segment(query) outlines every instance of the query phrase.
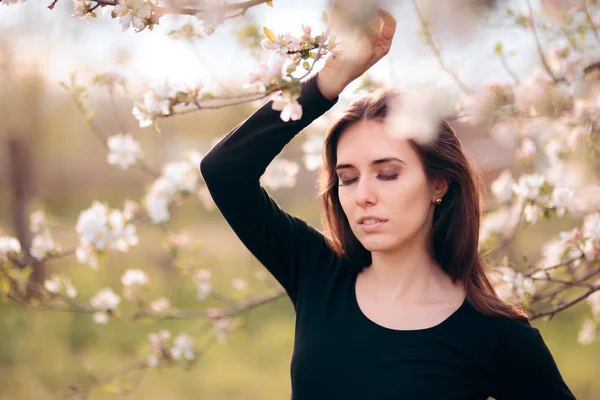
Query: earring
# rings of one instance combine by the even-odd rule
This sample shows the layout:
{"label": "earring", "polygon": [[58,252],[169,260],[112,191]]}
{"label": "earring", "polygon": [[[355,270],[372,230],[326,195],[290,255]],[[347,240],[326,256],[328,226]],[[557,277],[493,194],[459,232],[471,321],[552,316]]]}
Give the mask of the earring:
{"label": "earring", "polygon": [[442,201],[441,197],[440,199],[439,197],[435,202],[436,204],[440,204]]}

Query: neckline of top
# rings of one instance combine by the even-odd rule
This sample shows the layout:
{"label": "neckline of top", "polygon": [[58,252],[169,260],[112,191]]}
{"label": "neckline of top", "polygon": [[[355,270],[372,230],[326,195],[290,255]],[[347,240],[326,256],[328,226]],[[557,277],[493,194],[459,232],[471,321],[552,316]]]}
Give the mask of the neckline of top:
{"label": "neckline of top", "polygon": [[430,327],[415,329],[399,329],[389,328],[379,324],[367,317],[362,310],[359,305],[356,293],[356,282],[358,273],[353,273],[351,281],[352,305],[364,321],[378,329],[389,332],[401,334],[406,333],[424,333],[434,331],[441,328],[457,317],[460,312],[466,308],[469,303],[465,296],[461,305],[442,321],[435,325]]}

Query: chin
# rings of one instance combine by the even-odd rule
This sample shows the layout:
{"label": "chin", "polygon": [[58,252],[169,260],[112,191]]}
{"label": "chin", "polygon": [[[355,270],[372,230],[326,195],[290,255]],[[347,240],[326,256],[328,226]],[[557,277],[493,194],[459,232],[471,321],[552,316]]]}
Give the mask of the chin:
{"label": "chin", "polygon": [[384,252],[389,251],[396,247],[394,243],[391,242],[385,238],[379,237],[367,237],[369,238],[364,238],[360,241],[363,246],[366,249],[371,252]]}

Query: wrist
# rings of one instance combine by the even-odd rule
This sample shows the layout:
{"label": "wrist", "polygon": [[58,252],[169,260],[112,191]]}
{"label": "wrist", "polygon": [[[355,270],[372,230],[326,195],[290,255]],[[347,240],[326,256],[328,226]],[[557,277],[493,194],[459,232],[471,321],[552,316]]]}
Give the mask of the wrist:
{"label": "wrist", "polygon": [[344,89],[347,85],[349,83],[338,75],[332,73],[335,72],[324,68],[318,72],[316,78],[319,89],[325,98],[329,100],[333,100],[339,96],[339,95]]}

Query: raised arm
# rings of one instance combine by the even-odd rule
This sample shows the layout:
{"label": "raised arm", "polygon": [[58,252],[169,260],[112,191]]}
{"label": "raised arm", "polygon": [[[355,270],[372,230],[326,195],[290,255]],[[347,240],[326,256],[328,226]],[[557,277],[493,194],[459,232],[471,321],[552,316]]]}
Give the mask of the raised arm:
{"label": "raised arm", "polygon": [[325,245],[322,236],[303,221],[288,214],[281,209],[260,185],[259,180],[268,165],[290,140],[304,128],[334,105],[337,99],[330,100],[324,97],[320,91],[315,77],[303,83],[301,95],[298,100],[303,109],[302,119],[295,121],[285,122],[281,120],[278,111],[273,110],[271,102],[264,105],[247,119],[237,126],[205,156],[201,163],[201,171],[213,199],[226,220],[243,243],[252,253],[272,274],[286,290],[291,299],[295,303],[299,270],[309,260],[309,250],[317,250]]}
{"label": "raised arm", "polygon": [[244,244],[283,286],[295,305],[299,282],[307,265],[318,262],[319,257],[329,250],[322,235],[303,221],[282,211],[260,185],[259,179],[272,160],[295,135],[335,104],[338,95],[350,82],[357,78],[389,52],[397,21],[386,11],[379,9],[378,20],[380,29],[363,37],[360,49],[353,49],[354,53],[350,54],[341,50],[333,57],[328,58],[323,68],[316,76],[303,83],[299,102],[303,108],[302,119],[295,121],[285,122],[280,119],[279,112],[273,110],[271,101],[264,105],[251,116],[236,127],[206,155],[201,163],[201,172],[215,203],[227,221]]}

